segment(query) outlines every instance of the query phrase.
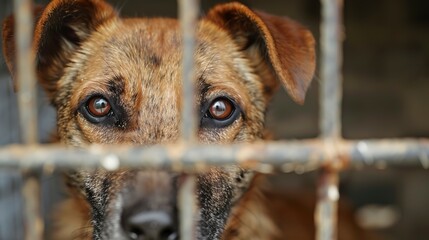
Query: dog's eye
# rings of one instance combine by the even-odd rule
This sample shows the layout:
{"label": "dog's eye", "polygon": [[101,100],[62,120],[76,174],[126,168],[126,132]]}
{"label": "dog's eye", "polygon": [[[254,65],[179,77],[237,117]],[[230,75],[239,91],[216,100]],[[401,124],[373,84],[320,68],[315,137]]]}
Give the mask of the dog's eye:
{"label": "dog's eye", "polygon": [[100,94],[95,94],[88,97],[80,103],[80,107],[78,108],[78,112],[88,121],[94,124],[102,124],[105,126],[115,126],[120,128],[124,128],[127,124],[127,117],[126,112],[119,102],[117,98],[113,97],[109,98],[104,96]]}
{"label": "dog's eye", "polygon": [[201,128],[222,128],[227,126],[231,124],[241,116],[241,112],[239,107],[234,101],[227,97],[218,97],[211,101],[204,104],[201,110],[202,117],[201,120]]}
{"label": "dog's eye", "polygon": [[88,99],[87,106],[88,111],[92,116],[97,117],[103,117],[108,115],[111,109],[111,105],[110,104],[105,98],[98,96]]}
{"label": "dog's eye", "polygon": [[229,99],[225,98],[219,98],[217,99],[216,99],[210,104],[209,111],[210,116],[214,119],[222,121],[228,118],[234,110],[234,108],[233,104]]}

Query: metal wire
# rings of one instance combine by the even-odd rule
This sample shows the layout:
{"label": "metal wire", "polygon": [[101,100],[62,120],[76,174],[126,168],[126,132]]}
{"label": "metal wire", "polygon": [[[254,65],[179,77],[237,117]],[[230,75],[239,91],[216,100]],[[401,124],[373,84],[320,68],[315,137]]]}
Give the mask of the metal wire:
{"label": "metal wire", "polygon": [[321,0],[322,6],[321,13],[322,17],[321,28],[321,79],[320,100],[321,118],[319,119],[320,123],[321,136],[328,154],[328,160],[329,164],[325,168],[321,169],[317,191],[318,201],[316,205],[315,221],[316,225],[316,240],[332,240],[337,239],[337,219],[339,192],[338,188],[339,180],[338,171],[340,168],[341,161],[338,149],[338,143],[341,138],[341,112],[342,76],[341,72],[342,62],[342,16],[343,4],[342,0]]}
{"label": "metal wire", "polygon": [[[196,142],[197,126],[196,111],[194,107],[195,98],[194,89],[194,61],[195,39],[199,7],[199,0],[179,0],[179,15],[183,37],[183,73],[182,78],[183,86],[182,119],[182,144],[192,144]],[[195,228],[194,228],[197,210],[196,189],[196,177],[191,175],[186,177],[182,186],[179,190],[179,196],[178,196],[180,216],[180,233],[181,239],[188,240],[195,239]]]}
{"label": "metal wire", "polygon": [[182,61],[183,69],[182,80],[183,84],[182,91],[183,98],[182,107],[182,139],[186,142],[195,142],[195,139],[197,130],[196,111],[194,107],[195,100],[194,87],[194,60],[195,38],[199,6],[199,0],[179,0],[179,15],[183,37],[183,57]]}
{"label": "metal wire", "polygon": [[33,62],[34,58],[32,48],[33,19],[32,8],[32,0],[15,0],[15,25],[17,58],[17,68],[18,94],[19,113],[20,119],[20,125],[22,140],[24,144],[33,144],[37,143],[37,116],[36,79],[35,70]]}
{"label": "metal wire", "polygon": [[343,4],[342,0],[321,0],[322,6],[321,12],[322,18],[320,28],[321,62],[320,107],[321,111],[319,123],[320,122],[321,137],[331,140],[341,138],[341,116],[342,76],[341,72],[342,64],[342,41],[343,31],[342,16]]}
{"label": "metal wire", "polygon": [[42,240],[43,238],[44,222],[41,216],[41,212],[40,195],[41,191],[40,182],[40,177],[36,172],[29,171],[24,174],[24,183],[23,187],[22,192],[24,198],[25,208],[25,220],[24,218],[25,226],[25,240]]}
{"label": "metal wire", "polygon": [[[17,62],[18,98],[21,134],[23,144],[37,144],[37,108],[35,68],[33,62],[34,58],[32,48],[33,19],[32,8],[32,0],[15,0],[14,4],[15,10],[15,30],[16,36]],[[22,193],[24,198],[25,210],[25,240],[41,240],[43,236],[43,231],[44,225],[41,217],[40,204],[40,180],[38,176],[32,172],[24,169],[24,179]]]}
{"label": "metal wire", "polygon": [[[122,146],[118,145],[106,146],[95,145],[79,149],[58,145],[30,146],[14,145],[0,149],[0,164],[3,168],[18,169],[22,168],[43,169],[91,168],[102,167],[111,170],[130,167],[137,168],[158,168],[173,169],[178,171],[195,172],[203,171],[211,166],[222,166],[236,164],[265,172],[280,171],[288,172],[296,170],[303,171],[310,171],[329,164],[333,154],[320,139],[309,139],[311,140],[263,142],[247,144],[217,145],[164,145],[143,147],[139,146]],[[340,160],[340,167],[382,166],[429,166],[429,139],[381,139],[379,140],[364,140],[352,141],[342,140],[337,143],[337,149]],[[112,169],[109,160],[110,160],[113,156],[119,160]]]}

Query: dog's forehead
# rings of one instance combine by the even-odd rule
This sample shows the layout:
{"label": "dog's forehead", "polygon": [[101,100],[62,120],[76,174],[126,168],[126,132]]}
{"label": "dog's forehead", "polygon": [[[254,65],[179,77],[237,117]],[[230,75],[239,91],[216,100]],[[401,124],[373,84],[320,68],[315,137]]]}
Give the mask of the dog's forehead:
{"label": "dog's forehead", "polygon": [[[177,22],[170,20],[157,21],[148,19],[144,20],[131,19],[113,23],[100,29],[84,47],[89,50],[84,51],[89,54],[87,68],[83,73],[100,76],[119,75],[128,82],[135,81],[143,81],[151,78],[154,71],[171,72],[176,69],[180,63],[180,56],[181,40],[177,30]],[[167,64],[170,68],[164,68]],[[157,28],[153,25],[159,25]]]}
{"label": "dog's forehead", "polygon": [[[154,84],[158,83],[151,81],[155,78],[160,84],[160,81],[176,81],[181,80],[183,48],[183,42],[179,24],[177,20],[171,19],[156,18],[154,19],[125,19],[119,23],[115,23],[101,29],[92,39],[89,44],[90,51],[86,72],[91,75],[120,75],[129,82],[134,81],[150,81]],[[234,54],[230,53],[235,51],[236,47],[231,39],[222,31],[212,24],[206,21],[200,21],[197,28],[196,51],[194,55],[196,63],[196,73],[198,78],[203,74],[209,74],[215,64],[224,75],[235,66],[234,59]]]}
{"label": "dog's forehead", "polygon": [[[85,96],[102,88],[106,88],[112,85],[112,81],[123,81],[122,87],[129,97],[129,101],[133,101],[134,97],[139,94],[149,97],[154,94],[158,97],[162,95],[170,96],[166,101],[176,101],[180,94],[182,74],[183,41],[179,22],[175,19],[155,18],[153,19],[127,19],[104,26],[83,46],[86,62],[80,71],[82,81],[75,85],[78,89],[79,96],[73,98],[80,102]],[[196,66],[195,76],[201,89],[208,86],[214,87],[210,89],[227,90],[246,89],[243,80],[250,71],[244,67],[242,54],[230,36],[218,27],[207,20],[201,20],[196,29],[196,46],[194,56]],[[244,93],[231,94],[243,96]]]}

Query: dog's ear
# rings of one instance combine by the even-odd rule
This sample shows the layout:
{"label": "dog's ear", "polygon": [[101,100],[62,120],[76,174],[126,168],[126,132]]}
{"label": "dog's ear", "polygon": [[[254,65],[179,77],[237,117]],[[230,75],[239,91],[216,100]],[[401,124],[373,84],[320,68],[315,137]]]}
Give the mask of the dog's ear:
{"label": "dog's ear", "polygon": [[[34,53],[34,59],[38,78],[50,98],[55,94],[57,81],[63,74],[64,69],[70,61],[71,57],[78,49],[81,44],[100,26],[110,20],[115,19],[117,15],[114,9],[108,4],[101,0],[53,0],[45,8],[37,7],[33,11],[35,15],[35,23],[34,36],[32,45]],[[7,17],[3,25],[3,48],[7,65],[13,78],[15,74],[15,53],[14,24],[14,15]]]}
{"label": "dog's ear", "polygon": [[[227,3],[215,7],[207,14],[207,19],[213,22],[220,27],[228,32],[251,60],[253,64],[257,64],[262,63],[264,68],[268,68],[283,85],[294,100],[299,103],[303,103],[307,89],[313,77],[315,66],[315,41],[312,35],[309,31],[293,20],[283,17],[274,16],[263,12],[253,11],[239,3]],[[264,83],[266,90],[266,95],[271,95],[277,85],[277,81],[272,81],[268,80]]]}

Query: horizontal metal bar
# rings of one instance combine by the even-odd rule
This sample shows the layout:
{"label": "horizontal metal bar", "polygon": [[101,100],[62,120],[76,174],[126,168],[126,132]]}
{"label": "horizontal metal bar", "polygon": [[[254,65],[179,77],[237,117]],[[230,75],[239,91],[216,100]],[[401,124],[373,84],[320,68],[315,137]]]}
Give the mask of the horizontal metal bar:
{"label": "horizontal metal bar", "polygon": [[[316,139],[309,140],[270,142],[260,142],[248,144],[216,145],[186,145],[182,144],[170,145],[158,145],[146,147],[113,145],[109,146],[93,145],[86,148],[73,148],[57,145],[24,146],[20,145],[13,145],[0,149],[0,167],[13,168],[88,168],[103,167],[110,170],[127,167],[163,168],[176,170],[191,171],[203,170],[210,166],[219,166],[233,164],[238,164],[246,167],[264,172],[271,172],[276,170],[285,171],[298,171],[302,172],[313,170],[321,166],[330,166],[334,157],[331,149],[327,148],[323,141]],[[425,168],[429,168],[429,139],[383,139],[379,140],[339,141],[336,146],[338,156],[342,163],[340,168],[348,166],[395,165],[420,165]]]}

